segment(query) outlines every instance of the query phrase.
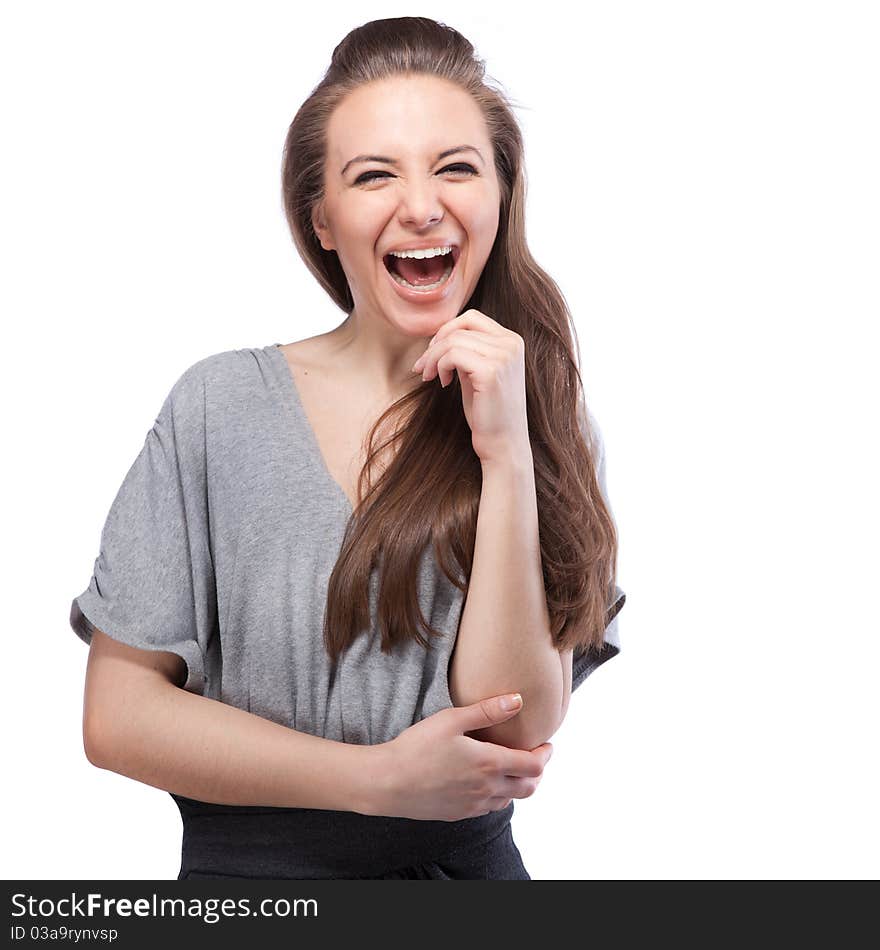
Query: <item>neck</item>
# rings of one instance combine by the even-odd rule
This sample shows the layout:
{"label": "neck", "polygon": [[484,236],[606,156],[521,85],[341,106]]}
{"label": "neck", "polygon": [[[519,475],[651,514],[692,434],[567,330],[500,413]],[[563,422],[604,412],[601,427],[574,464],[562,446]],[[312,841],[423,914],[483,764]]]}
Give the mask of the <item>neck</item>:
{"label": "neck", "polygon": [[373,319],[360,316],[355,308],[339,326],[326,335],[327,356],[339,370],[354,379],[360,378],[375,391],[376,387],[383,389],[388,397],[397,398],[421,382],[419,375],[411,372],[412,363],[424,352],[431,335],[420,337],[400,333],[381,316]]}

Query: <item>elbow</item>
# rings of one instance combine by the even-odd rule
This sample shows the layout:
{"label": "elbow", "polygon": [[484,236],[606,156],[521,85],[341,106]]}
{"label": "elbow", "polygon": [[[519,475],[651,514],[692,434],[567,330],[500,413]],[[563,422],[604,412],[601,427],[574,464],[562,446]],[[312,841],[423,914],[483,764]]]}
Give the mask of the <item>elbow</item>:
{"label": "elbow", "polygon": [[82,734],[84,754],[89,763],[97,767],[102,767],[103,757],[94,728],[84,725]]}
{"label": "elbow", "polygon": [[511,741],[503,743],[512,748],[532,750],[548,742],[559,729],[565,717],[567,705],[563,688],[562,702],[558,693],[547,692],[532,694],[523,692],[524,705],[516,716],[495,728],[502,729],[509,727]]}
{"label": "elbow", "polygon": [[87,710],[83,720],[82,737],[84,753],[89,763],[99,768],[105,769],[109,768],[108,764],[109,746],[109,739],[106,728],[99,717],[93,711]]}
{"label": "elbow", "polygon": [[537,748],[550,740],[560,727],[564,719],[565,711],[557,696],[552,703],[546,702],[529,710],[523,708],[517,716],[502,725],[510,725],[516,745],[511,747],[529,750]]}
{"label": "elbow", "polygon": [[527,750],[532,750],[548,742],[555,734],[559,727],[559,723],[549,724],[546,721],[524,728],[517,737],[517,744],[511,747]]}
{"label": "elbow", "polygon": [[567,715],[571,697],[570,685],[564,689],[564,691],[558,721],[554,733],[560,728]]}
{"label": "elbow", "polygon": [[561,725],[561,721],[554,717],[551,722],[546,716],[528,716],[522,711],[512,719],[477,731],[472,734],[474,738],[510,748],[531,751],[549,741]]}

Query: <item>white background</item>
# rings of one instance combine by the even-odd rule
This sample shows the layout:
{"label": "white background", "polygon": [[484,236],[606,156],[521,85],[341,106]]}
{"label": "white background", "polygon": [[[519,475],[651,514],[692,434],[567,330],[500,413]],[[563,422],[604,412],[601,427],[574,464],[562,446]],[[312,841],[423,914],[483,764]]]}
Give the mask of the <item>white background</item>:
{"label": "white background", "polygon": [[565,293],[578,326],[587,396],[607,441],[609,490],[621,537],[619,580],[629,596],[620,621],[624,652],[595,673],[576,693],[538,793],[515,807],[514,834],[532,878],[840,878],[878,875],[877,686],[877,347],[880,160],[876,5],[850,2],[590,3],[545,2],[536,6],[372,3],[319,5],[308,19],[291,3],[81,3],[4,4],[0,44],[3,111],[2,194],[5,628],[3,838],[0,872],[6,878],[174,878],[179,868],[180,818],[169,794],[88,764],[81,746],[82,691],[87,649],[67,625],[71,598],[87,587],[105,515],[172,384],[195,360],[223,350],[291,341],[328,330],[343,318],[299,261],[284,223],[279,195],[281,148],[288,124],[347,31],[369,19],[417,13],[445,20],[467,35],[514,101],[526,138],[529,246]]}

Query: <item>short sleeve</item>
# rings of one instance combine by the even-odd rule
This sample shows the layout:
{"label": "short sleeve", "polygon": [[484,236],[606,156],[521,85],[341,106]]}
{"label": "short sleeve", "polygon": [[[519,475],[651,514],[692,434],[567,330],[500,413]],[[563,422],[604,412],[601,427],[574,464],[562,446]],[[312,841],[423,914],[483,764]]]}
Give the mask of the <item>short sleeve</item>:
{"label": "short sleeve", "polygon": [[205,692],[207,646],[216,622],[216,588],[209,534],[204,421],[204,384],[192,366],[175,383],[113,501],[100,535],[100,546],[89,585],[71,604],[69,626],[89,645],[95,628],[122,643],[139,649],[174,652],[186,662],[185,690],[200,694]]}
{"label": "short sleeve", "polygon": [[[620,641],[618,623],[618,616],[626,600],[626,593],[616,584],[607,608],[604,644],[601,649],[575,650],[572,659],[572,691],[579,687],[594,670],[620,652]],[[606,478],[606,462],[604,442],[599,425],[592,413],[581,403],[579,410],[579,423],[592,453],[595,462],[598,485],[613,521],[614,517],[608,494]]]}

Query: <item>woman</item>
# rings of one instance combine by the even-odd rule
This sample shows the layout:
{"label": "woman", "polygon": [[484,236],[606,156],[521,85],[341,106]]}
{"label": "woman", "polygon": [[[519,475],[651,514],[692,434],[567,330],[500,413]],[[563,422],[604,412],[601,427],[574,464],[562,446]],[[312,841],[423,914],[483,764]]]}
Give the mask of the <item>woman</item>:
{"label": "woman", "polygon": [[530,879],[511,834],[512,801],[535,792],[574,687],[618,649],[615,618],[626,597],[615,582],[616,531],[606,496],[600,434],[582,398],[565,301],[525,247],[522,137],[502,94],[488,86],[471,44],[451,28],[423,17],[370,22],[349,34],[335,50],[329,71],[293,119],[284,149],[283,200],[296,247],[307,265],[347,317],[335,330],[303,341],[216,353],[189,367],[175,383],[110,509],[89,588],[73,601],[70,625],[90,646],[83,734],[89,761],[171,792],[183,816],[182,877]]}

